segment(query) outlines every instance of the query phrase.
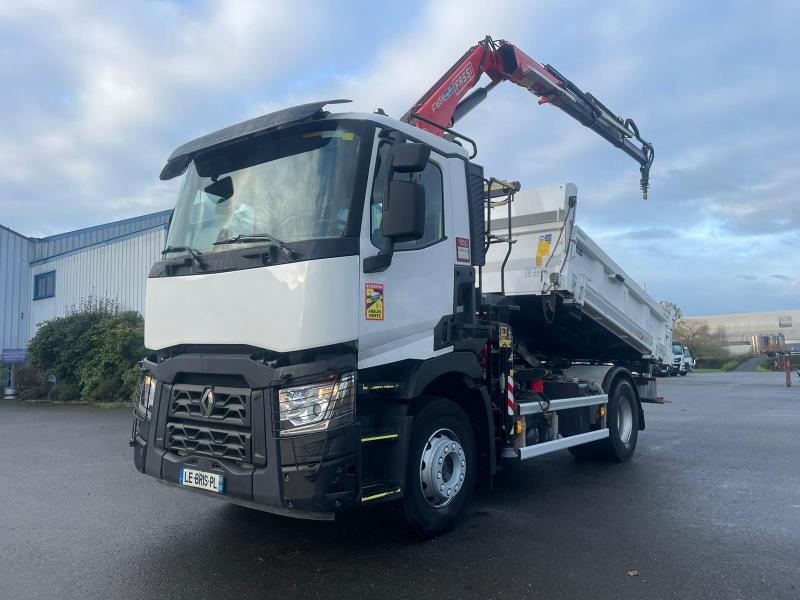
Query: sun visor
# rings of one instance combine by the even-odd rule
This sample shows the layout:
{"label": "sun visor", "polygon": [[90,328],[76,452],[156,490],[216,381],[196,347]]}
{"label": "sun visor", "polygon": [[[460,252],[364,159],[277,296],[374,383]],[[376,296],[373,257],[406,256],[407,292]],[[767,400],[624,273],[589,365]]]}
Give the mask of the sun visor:
{"label": "sun visor", "polygon": [[289,123],[298,122],[311,118],[324,116],[323,107],[329,104],[347,103],[352,101],[345,99],[336,99],[300,105],[271,113],[236,124],[193,140],[179,147],[172,153],[160,174],[160,180],[169,180],[183,173],[196,155],[202,152],[222,147]]}

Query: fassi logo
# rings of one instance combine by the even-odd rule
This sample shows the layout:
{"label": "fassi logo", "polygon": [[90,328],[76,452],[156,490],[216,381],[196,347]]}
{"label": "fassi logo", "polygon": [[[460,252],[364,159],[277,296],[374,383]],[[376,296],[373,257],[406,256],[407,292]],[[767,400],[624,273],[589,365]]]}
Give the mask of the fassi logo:
{"label": "fassi logo", "polygon": [[474,71],[471,63],[468,63],[459,71],[451,83],[439,97],[434,102],[432,106],[433,113],[437,110],[453,95],[459,96],[462,92],[467,84],[474,78]]}

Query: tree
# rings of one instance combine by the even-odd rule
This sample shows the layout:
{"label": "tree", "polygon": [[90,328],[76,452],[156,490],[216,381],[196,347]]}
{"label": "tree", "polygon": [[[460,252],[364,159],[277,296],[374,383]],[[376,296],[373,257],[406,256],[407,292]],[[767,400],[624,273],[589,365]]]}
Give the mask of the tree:
{"label": "tree", "polygon": [[681,343],[689,348],[695,358],[726,358],[728,354],[722,343],[720,332],[712,332],[707,322],[700,320],[690,320],[681,318],[675,322],[673,330],[673,340]]}
{"label": "tree", "polygon": [[668,311],[671,311],[673,315],[673,320],[676,321],[682,319],[683,315],[682,311],[678,305],[669,301],[663,300],[658,303],[662,308]]}

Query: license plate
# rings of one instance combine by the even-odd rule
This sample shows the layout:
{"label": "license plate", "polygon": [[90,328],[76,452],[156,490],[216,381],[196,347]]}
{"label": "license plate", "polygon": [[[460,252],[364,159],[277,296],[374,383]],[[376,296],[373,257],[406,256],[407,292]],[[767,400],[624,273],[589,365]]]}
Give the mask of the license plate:
{"label": "license plate", "polygon": [[179,484],[183,486],[194,487],[218,493],[224,492],[224,477],[218,474],[202,472],[197,470],[182,468],[180,471]]}

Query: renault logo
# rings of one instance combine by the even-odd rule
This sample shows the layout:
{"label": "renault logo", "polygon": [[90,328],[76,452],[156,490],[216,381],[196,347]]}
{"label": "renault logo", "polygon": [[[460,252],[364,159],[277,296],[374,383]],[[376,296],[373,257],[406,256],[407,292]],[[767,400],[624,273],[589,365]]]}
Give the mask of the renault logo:
{"label": "renault logo", "polygon": [[213,411],[215,403],[215,400],[213,392],[211,388],[206,388],[201,398],[200,403],[201,410],[204,416],[210,417]]}

